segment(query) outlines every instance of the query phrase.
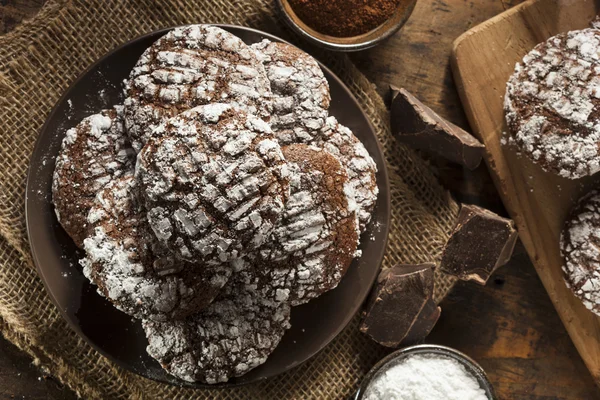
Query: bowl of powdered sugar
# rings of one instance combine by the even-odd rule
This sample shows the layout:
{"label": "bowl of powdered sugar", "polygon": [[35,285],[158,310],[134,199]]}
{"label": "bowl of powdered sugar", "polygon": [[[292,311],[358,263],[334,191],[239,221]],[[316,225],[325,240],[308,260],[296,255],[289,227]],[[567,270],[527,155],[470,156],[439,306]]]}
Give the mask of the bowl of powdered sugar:
{"label": "bowl of powdered sugar", "polygon": [[416,345],[394,352],[382,360],[368,373],[354,400],[492,400],[496,399],[493,389],[483,369],[473,360],[456,350],[444,346],[432,345]]}

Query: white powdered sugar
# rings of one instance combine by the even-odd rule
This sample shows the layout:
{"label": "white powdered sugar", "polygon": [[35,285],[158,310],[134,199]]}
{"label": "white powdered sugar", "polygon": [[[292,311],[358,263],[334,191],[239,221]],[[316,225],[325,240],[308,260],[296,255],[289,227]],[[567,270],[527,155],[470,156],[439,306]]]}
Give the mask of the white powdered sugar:
{"label": "white powdered sugar", "polygon": [[378,374],[367,388],[364,396],[364,400],[488,400],[486,393],[480,386],[476,377],[472,374],[459,362],[451,358],[439,355],[418,354],[410,356],[403,360],[398,361]]}
{"label": "white powdered sugar", "polygon": [[154,129],[167,119],[195,106],[218,102],[226,102],[253,114],[266,118],[270,115],[271,105],[270,87],[263,65],[259,62],[255,53],[242,40],[220,28],[206,25],[192,25],[174,29],[153,44],[141,57],[131,73],[125,89],[126,125],[134,147],[138,152],[153,133]]}
{"label": "white powdered sugar", "polygon": [[600,105],[600,31],[592,28],[557,35],[538,45],[515,68],[515,72],[508,81],[504,105],[507,122],[511,131],[508,143],[517,145],[533,160],[545,169],[566,178],[577,179],[600,171],[600,122],[598,105]]}
{"label": "white powdered sugar", "polygon": [[153,138],[139,155],[136,175],[143,186],[149,221],[158,239],[183,259],[216,263],[226,262],[240,257],[264,243],[282,212],[289,190],[286,164],[278,144],[274,141],[268,125],[256,118],[232,107],[214,104],[194,108],[170,120],[159,129],[164,130],[160,138]]}
{"label": "white powdered sugar", "polygon": [[565,274],[565,281],[567,285],[589,310],[600,315],[600,194],[594,190],[581,199],[566,222],[561,237],[561,252],[564,261],[563,270]]}
{"label": "white powdered sugar", "polygon": [[273,113],[270,122],[278,140],[282,144],[288,144],[296,142],[310,142],[318,130],[323,126],[328,115],[328,110],[330,102],[329,86],[320,67],[314,58],[294,47],[284,43],[274,43],[266,39],[251,46],[265,65],[267,76],[270,82],[273,99]]}

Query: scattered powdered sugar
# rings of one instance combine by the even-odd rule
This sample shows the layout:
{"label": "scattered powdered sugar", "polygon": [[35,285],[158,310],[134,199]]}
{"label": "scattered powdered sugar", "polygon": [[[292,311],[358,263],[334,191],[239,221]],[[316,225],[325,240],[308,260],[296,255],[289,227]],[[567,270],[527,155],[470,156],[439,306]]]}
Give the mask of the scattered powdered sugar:
{"label": "scattered powdered sugar", "polygon": [[535,162],[539,164],[545,169],[566,178],[577,179],[600,171],[600,113],[600,31],[592,28],[557,35],[538,45],[517,64],[514,73],[508,81],[504,105],[507,122],[511,131],[507,144],[516,144]]}
{"label": "scattered powdered sugar", "polygon": [[566,284],[583,303],[589,309],[600,316],[600,193],[593,191],[580,199],[566,222],[561,237],[561,253],[563,257],[563,268]]}
{"label": "scattered powdered sugar", "polygon": [[263,66],[254,52],[240,39],[221,28],[203,25],[193,25],[173,29],[146,50],[133,69],[125,86],[125,103],[126,113],[125,122],[135,150],[139,151],[153,133],[153,130],[165,120],[195,106],[218,102],[226,102],[260,117],[268,118],[272,109],[270,86]]}
{"label": "scattered powdered sugar", "polygon": [[503,145],[503,146],[508,144],[508,138],[507,140],[508,135],[507,133],[503,131],[502,134],[500,141],[501,145]]}
{"label": "scattered powdered sugar", "polygon": [[439,355],[430,355],[420,354],[410,356],[388,367],[377,375],[367,388],[364,396],[364,400],[488,400],[485,390],[481,388],[476,377],[472,374],[459,362],[451,358]]}
{"label": "scattered powdered sugar", "polygon": [[329,86],[320,67],[314,58],[293,46],[284,43],[272,42],[266,39],[251,46],[265,65],[267,76],[269,80],[273,97],[273,113],[270,122],[278,140],[282,145],[286,144],[311,141],[317,132],[324,124],[327,117],[330,100]]}
{"label": "scattered powdered sugar", "polygon": [[256,118],[230,106],[213,104],[194,108],[170,120],[158,129],[164,131],[161,136],[150,140],[139,155],[136,174],[143,186],[149,221],[157,238],[175,252],[179,258],[218,264],[238,258],[263,244],[283,211],[284,203],[289,194],[287,166],[279,145],[274,141],[268,125]]}

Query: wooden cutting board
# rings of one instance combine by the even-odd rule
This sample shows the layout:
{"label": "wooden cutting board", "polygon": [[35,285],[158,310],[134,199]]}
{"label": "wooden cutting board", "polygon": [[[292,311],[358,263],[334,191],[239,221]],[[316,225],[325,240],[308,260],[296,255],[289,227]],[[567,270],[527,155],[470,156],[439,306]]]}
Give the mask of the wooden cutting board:
{"label": "wooden cutting board", "polygon": [[578,181],[570,181],[545,172],[526,158],[518,155],[516,151],[501,147],[500,142],[502,132],[506,131],[503,108],[503,99],[507,80],[514,70],[515,64],[537,44],[560,32],[589,27],[590,22],[600,10],[600,0],[533,0],[511,9],[463,34],[454,43],[452,62],[453,72],[466,113],[475,135],[481,139],[486,147],[485,159],[505,206],[517,225],[521,239],[529,254],[545,287],[574,343],[596,381],[600,385],[600,318],[586,309],[564,284],[561,269],[562,262],[559,251],[559,237],[564,220],[579,196],[593,187],[600,187],[600,175]]}

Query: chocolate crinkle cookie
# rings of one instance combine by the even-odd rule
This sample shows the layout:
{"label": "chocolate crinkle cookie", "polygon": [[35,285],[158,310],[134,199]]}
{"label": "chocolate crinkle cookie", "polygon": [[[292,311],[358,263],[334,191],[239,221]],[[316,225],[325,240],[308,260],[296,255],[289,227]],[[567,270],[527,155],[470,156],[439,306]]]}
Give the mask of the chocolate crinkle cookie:
{"label": "chocolate crinkle cookie", "polygon": [[283,153],[289,164],[291,180],[291,193],[283,214],[266,244],[255,254],[249,256],[247,261],[258,267],[257,275],[262,276],[268,281],[276,299],[287,298],[292,305],[300,305],[336,287],[344,275],[357,253],[359,230],[355,210],[350,206],[354,201],[347,196],[348,175],[337,158],[325,150],[303,144],[296,144],[283,147]]}
{"label": "chocolate crinkle cookie", "polygon": [[56,161],[52,187],[53,201],[57,218],[65,230],[74,241],[78,247],[82,246],[87,227],[87,215],[97,193],[109,183],[124,174],[132,172],[135,162],[135,154],[126,137],[123,125],[123,110],[121,106],[116,106],[112,109],[103,111],[84,119],[75,127],[68,130],[62,142],[62,146]]}
{"label": "chocolate crinkle cookie", "polygon": [[227,102],[258,116],[268,119],[272,107],[270,87],[263,65],[258,59],[256,54],[239,38],[221,28],[204,25],[192,25],[174,29],[157,41],[145,51],[130,74],[125,90],[125,123],[134,148],[139,151],[157,126],[166,119],[195,106],[217,102]]}
{"label": "chocolate crinkle cookie", "polygon": [[137,185],[132,175],[128,175],[111,182],[98,194],[88,215],[89,233],[84,242],[86,256],[81,262],[85,276],[98,286],[98,292],[109,300],[120,310],[135,317],[161,321],[183,318],[205,308],[216,297],[231,275],[231,269],[223,266],[211,267],[195,265],[176,260],[154,237],[149,229],[144,210],[137,198]]}
{"label": "chocolate crinkle cookie", "polygon": [[360,140],[355,136],[351,130],[338,122],[335,117],[329,117],[320,132],[311,143],[315,146],[323,148],[338,158],[347,171],[348,181],[346,188],[348,198],[355,202],[349,207],[356,210],[361,232],[363,232],[370,221],[377,199],[379,191],[376,180],[377,167],[374,161]]}
{"label": "chocolate crinkle cookie", "polygon": [[539,44],[516,65],[514,73],[508,81],[505,99],[506,118],[509,129],[508,141],[502,142],[516,145],[526,155],[545,170],[566,178],[575,179],[594,174],[600,170],[600,31],[596,29],[586,29],[559,34]]}
{"label": "chocolate crinkle cookie", "polygon": [[600,192],[593,191],[581,198],[566,221],[561,235],[560,244],[563,261],[563,271],[566,284],[588,309],[600,316]]}
{"label": "chocolate crinkle cookie", "polygon": [[274,139],[269,125],[262,120],[226,104],[212,104],[197,107],[172,119],[157,129],[160,133],[159,137],[151,139],[139,155],[136,175],[142,184],[149,222],[157,238],[180,258],[214,264],[231,261],[262,245],[268,237],[282,212],[289,193],[289,178],[286,164],[279,145]]}
{"label": "chocolate crinkle cookie", "polygon": [[258,58],[263,61],[270,84],[273,97],[273,113],[270,122],[278,140],[282,144],[288,144],[296,142],[309,142],[318,130],[322,128],[328,115],[330,100],[329,86],[318,63],[314,58],[297,48],[286,43],[272,42],[266,39],[250,47],[258,53]]}
{"label": "chocolate crinkle cookie", "polygon": [[211,384],[226,382],[230,379],[244,374],[263,363],[278,345],[285,332],[289,327],[290,306],[286,303],[274,300],[263,295],[259,286],[235,275],[224,289],[222,294],[205,310],[182,321],[161,322],[144,321],[143,325],[149,342],[147,349],[148,353],[159,362],[168,373],[187,381],[201,381]]}

